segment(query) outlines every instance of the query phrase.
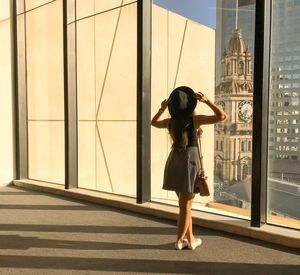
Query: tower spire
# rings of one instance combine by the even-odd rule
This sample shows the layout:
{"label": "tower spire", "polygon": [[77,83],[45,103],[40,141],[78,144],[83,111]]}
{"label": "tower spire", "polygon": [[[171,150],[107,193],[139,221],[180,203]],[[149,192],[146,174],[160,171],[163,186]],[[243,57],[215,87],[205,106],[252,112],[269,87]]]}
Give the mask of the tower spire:
{"label": "tower spire", "polygon": [[235,23],[235,29],[239,28],[238,27],[238,0],[236,0],[236,23],[235,21],[236,25]]}

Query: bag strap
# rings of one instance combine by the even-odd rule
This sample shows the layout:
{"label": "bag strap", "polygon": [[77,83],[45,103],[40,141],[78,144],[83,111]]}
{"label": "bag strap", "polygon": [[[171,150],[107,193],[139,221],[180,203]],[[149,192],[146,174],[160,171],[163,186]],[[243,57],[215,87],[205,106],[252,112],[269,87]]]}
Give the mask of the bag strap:
{"label": "bag strap", "polygon": [[203,160],[202,150],[201,143],[201,139],[200,134],[199,136],[197,132],[197,146],[198,152],[200,163],[200,171],[201,169],[204,173]]}
{"label": "bag strap", "polygon": [[203,162],[203,158],[201,144],[201,138],[199,134],[198,136],[198,132],[195,128],[194,122],[192,117],[192,122],[194,130],[196,131],[197,139],[197,148],[200,164],[200,170],[203,174],[204,173]]}

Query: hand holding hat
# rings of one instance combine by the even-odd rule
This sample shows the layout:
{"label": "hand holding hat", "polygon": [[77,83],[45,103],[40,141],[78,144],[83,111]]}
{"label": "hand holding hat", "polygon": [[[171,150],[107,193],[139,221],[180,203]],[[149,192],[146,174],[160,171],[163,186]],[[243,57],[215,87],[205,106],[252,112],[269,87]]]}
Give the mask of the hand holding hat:
{"label": "hand holding hat", "polygon": [[161,104],[161,109],[164,110],[167,108],[168,104],[168,99],[166,99],[162,101]]}
{"label": "hand holding hat", "polygon": [[201,102],[206,103],[210,100],[206,97],[207,96],[202,93],[203,92],[198,91],[196,94],[197,99]]}

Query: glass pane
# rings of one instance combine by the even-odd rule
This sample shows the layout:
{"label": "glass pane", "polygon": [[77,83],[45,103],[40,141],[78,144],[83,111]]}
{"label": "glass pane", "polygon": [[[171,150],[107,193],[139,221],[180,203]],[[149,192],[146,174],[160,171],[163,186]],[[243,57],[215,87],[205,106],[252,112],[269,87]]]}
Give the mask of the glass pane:
{"label": "glass pane", "polygon": [[[219,105],[228,115],[227,120],[218,124],[201,126],[203,133],[201,139],[204,158],[204,167],[209,180],[211,197],[201,197],[197,195],[193,207],[197,209],[241,217],[246,219],[250,218],[251,195],[252,137],[253,79],[253,64],[255,1],[220,0],[188,1],[153,0],[152,51],[152,116],[156,113],[162,100],[168,97],[170,93],[174,88],[182,85],[191,87],[195,91],[201,91],[206,94],[209,99]],[[171,204],[177,204],[177,197],[175,192],[162,190],[165,163],[171,150],[171,140],[167,130],[162,130],[152,127],[152,199],[158,201]],[[197,103],[196,114],[213,115],[212,110],[203,103]],[[162,118],[170,117],[167,110]]]}
{"label": "glass pane", "polygon": [[26,12],[26,42],[27,70],[27,91],[28,113],[28,144],[29,178],[34,179],[64,184],[64,96],[63,73],[63,39],[62,16],[62,1],[55,1],[30,11]]}
{"label": "glass pane", "polygon": [[[129,4],[120,8],[121,1],[115,1],[115,6],[108,5],[105,11],[90,17],[82,19],[77,21],[77,82],[78,104],[78,135],[79,163],[78,167],[79,187],[132,196],[136,196],[136,50],[136,3]],[[97,1],[97,8],[101,3],[106,1]],[[102,8],[106,7],[103,3]]]}
{"label": "glass pane", "polygon": [[11,56],[12,52],[11,35],[11,30],[10,9],[9,1],[0,0],[0,70],[0,109],[1,117],[0,115],[1,134],[0,153],[1,151],[0,160],[0,165],[1,169],[0,176],[0,185],[5,185],[11,182],[14,178],[14,171],[13,162],[14,164],[13,154],[14,138],[12,134],[13,132],[13,123],[12,116],[13,112],[12,105],[13,107],[12,96],[12,85]]}
{"label": "glass pane", "polygon": [[273,0],[272,15],[272,29],[270,74],[269,109],[269,140],[268,157],[269,161],[268,166],[268,222],[276,224],[283,225],[300,229],[300,174],[299,170],[300,164],[300,89],[300,67],[299,63],[300,57],[300,20],[299,16],[300,12],[300,0],[289,0],[285,1]]}

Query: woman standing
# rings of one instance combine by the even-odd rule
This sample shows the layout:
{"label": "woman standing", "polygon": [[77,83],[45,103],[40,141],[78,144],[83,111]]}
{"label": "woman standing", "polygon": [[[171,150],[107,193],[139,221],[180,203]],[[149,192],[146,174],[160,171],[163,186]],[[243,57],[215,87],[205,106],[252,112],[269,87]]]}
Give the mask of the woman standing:
{"label": "woman standing", "polygon": [[[202,241],[200,238],[195,238],[192,231],[192,223],[191,210],[192,204],[195,194],[199,192],[195,185],[195,180],[200,168],[197,147],[197,135],[200,130],[200,125],[213,124],[226,119],[226,113],[220,108],[212,102],[201,92],[196,93],[188,87],[183,86],[177,88],[171,93],[170,97],[161,103],[161,107],[151,120],[151,125],[158,128],[167,128],[172,140],[172,149],[169,155],[165,166],[164,175],[163,189],[176,191],[179,201],[179,208],[177,241],[175,243],[175,249],[180,250],[187,247],[193,250],[197,247],[201,245]],[[205,103],[215,114],[210,116],[204,115],[195,115],[194,110],[198,101]],[[159,119],[168,106],[171,117],[170,119]]]}

